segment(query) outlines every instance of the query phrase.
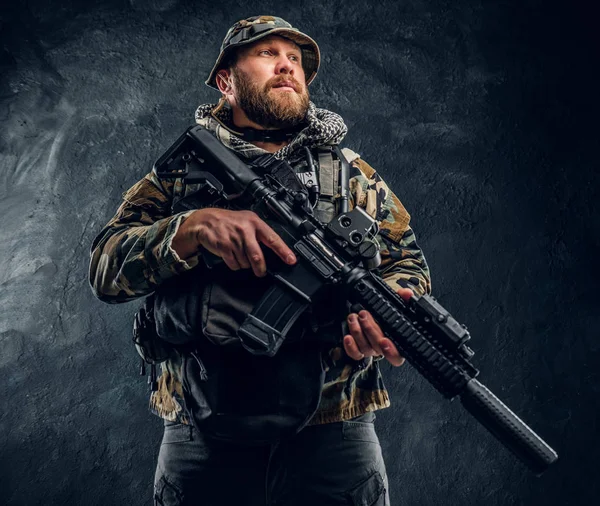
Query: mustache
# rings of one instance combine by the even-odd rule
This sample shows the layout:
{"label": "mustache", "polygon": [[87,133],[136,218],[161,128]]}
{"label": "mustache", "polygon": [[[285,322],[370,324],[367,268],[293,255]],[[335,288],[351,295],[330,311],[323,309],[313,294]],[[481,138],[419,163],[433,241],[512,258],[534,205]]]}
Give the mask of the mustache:
{"label": "mustache", "polygon": [[302,86],[294,77],[290,76],[278,76],[267,82],[267,89],[269,89],[283,85],[291,86],[297,93],[302,90]]}

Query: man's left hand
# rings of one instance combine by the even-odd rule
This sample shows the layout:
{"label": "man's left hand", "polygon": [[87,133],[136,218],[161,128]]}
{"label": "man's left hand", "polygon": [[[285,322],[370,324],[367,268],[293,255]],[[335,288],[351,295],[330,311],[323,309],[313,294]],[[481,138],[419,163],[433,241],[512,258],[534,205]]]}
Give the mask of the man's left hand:
{"label": "man's left hand", "polygon": [[[344,348],[349,357],[355,360],[361,360],[366,357],[383,355],[393,366],[400,366],[406,361],[399,353],[393,342],[384,335],[380,327],[375,321],[368,311],[363,310],[358,313],[351,313],[347,318],[350,334],[345,336],[343,340]],[[404,299],[407,300],[413,295],[413,290],[406,288],[400,288],[397,293]]]}

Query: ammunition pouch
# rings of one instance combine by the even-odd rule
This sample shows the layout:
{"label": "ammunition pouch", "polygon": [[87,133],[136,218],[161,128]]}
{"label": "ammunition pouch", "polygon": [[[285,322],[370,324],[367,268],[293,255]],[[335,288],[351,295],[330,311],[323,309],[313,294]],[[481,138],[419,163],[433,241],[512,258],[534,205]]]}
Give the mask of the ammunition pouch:
{"label": "ammunition pouch", "polygon": [[201,267],[163,283],[155,293],[155,314],[157,335],[179,349],[193,349],[192,353],[182,352],[182,377],[185,406],[192,422],[206,434],[216,438],[248,444],[271,442],[294,433],[306,424],[317,408],[324,379],[321,353],[325,345],[311,330],[302,315],[288,333],[288,337],[274,357],[252,355],[243,347],[237,333],[240,327],[257,302],[274,282],[268,278],[257,278],[250,270],[232,271],[221,264],[211,269]]}
{"label": "ammunition pouch", "polygon": [[174,350],[171,344],[161,339],[156,332],[156,324],[154,316],[154,296],[151,295],[145,298],[144,304],[138,311],[135,316],[133,328],[133,341],[136,349],[141,358],[147,363],[153,365],[159,364],[167,360]]}
{"label": "ammunition pouch", "polygon": [[182,364],[182,377],[184,398],[187,411],[194,425],[205,434],[211,437],[248,445],[271,443],[293,435],[306,425],[318,407],[325,375],[319,347],[295,343],[284,347],[273,357],[251,355],[241,347],[220,347],[206,341],[200,341],[197,354],[184,354]]}

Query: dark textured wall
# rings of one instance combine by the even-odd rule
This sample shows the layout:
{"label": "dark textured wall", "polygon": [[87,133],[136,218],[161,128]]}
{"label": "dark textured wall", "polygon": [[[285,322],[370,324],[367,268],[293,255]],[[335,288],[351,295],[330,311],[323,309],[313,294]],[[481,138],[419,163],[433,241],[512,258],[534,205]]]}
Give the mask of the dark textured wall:
{"label": "dark textured wall", "polygon": [[394,505],[589,505],[597,503],[599,353],[597,297],[599,239],[596,93],[598,54],[591,13],[574,3],[557,6],[541,1],[422,0],[373,2],[309,1],[291,4],[162,0],[106,0],[97,2],[45,0],[4,3],[0,10],[0,214],[2,218],[0,249],[0,503],[15,505],[149,505],[152,478],[161,432],[160,421],[147,413],[146,386],[136,374],[137,357],[130,343],[131,320],[138,303],[107,307],[93,298],[86,279],[90,241],[116,210],[122,192],[144,175],[169,143],[191,123],[196,105],[219,98],[203,84],[227,27],[240,18],[269,12],[284,17],[317,39],[323,54],[323,67],[311,90],[314,103],[342,114],[351,129],[345,143],[379,169],[412,214],[412,224],[432,270],[434,293],[470,329],[482,380],[556,448],[562,460],[540,479],[527,472],[456,403],[446,402],[407,365],[400,369],[383,366],[394,407],[379,413],[378,425],[387,461]]}

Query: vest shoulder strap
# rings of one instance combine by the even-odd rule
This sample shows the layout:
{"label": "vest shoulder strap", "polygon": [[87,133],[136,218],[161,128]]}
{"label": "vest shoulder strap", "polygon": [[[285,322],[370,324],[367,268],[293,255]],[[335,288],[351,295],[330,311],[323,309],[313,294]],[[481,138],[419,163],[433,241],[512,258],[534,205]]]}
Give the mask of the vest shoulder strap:
{"label": "vest shoulder strap", "polygon": [[319,181],[320,191],[321,198],[334,199],[338,193],[340,167],[339,160],[334,156],[332,147],[327,146],[318,148]]}
{"label": "vest shoulder strap", "polygon": [[[321,197],[329,200],[333,200],[339,198],[340,180],[340,169],[341,163],[338,156],[335,152],[333,147],[328,146],[318,148],[319,182]],[[343,155],[350,164],[356,160],[360,159],[360,155],[348,148],[343,148],[341,151]]]}

